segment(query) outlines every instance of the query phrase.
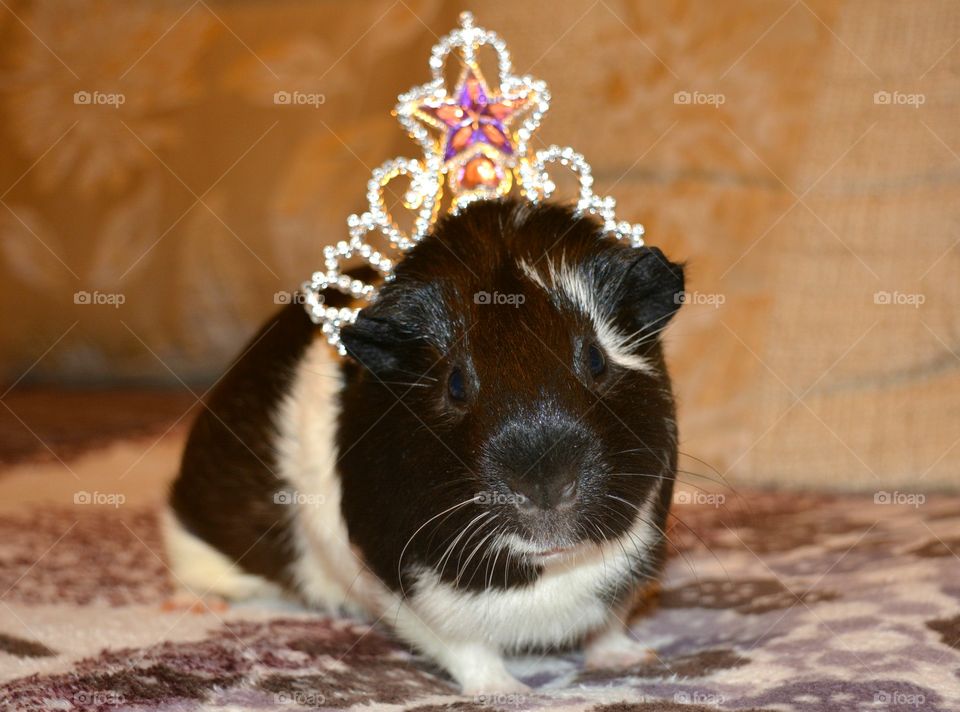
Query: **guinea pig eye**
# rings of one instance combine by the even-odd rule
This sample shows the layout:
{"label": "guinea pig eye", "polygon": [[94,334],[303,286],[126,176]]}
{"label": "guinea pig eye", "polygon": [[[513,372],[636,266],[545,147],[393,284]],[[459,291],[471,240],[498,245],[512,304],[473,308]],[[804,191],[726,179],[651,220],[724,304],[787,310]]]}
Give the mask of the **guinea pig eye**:
{"label": "guinea pig eye", "polygon": [[448,380],[448,391],[451,398],[457,401],[464,401],[466,397],[464,381],[462,371],[458,368],[454,368],[450,373]]}
{"label": "guinea pig eye", "polygon": [[587,356],[587,361],[590,372],[593,377],[598,377],[604,373],[606,369],[606,359],[601,349],[596,344],[592,344],[588,347]]}

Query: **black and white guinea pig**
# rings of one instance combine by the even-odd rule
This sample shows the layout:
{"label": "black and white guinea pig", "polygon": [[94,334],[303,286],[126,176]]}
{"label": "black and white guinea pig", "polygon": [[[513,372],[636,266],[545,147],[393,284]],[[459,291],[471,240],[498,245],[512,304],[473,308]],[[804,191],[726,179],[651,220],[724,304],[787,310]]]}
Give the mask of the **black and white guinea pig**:
{"label": "black and white guinea pig", "polygon": [[598,221],[564,207],[520,201],[481,201],[439,221],[432,233],[407,254],[379,295],[341,335],[349,357],[341,360],[298,304],[288,306],[262,329],[217,387],[193,427],[171,495],[165,536],[176,579],[195,593],[238,599],[291,592],[312,606],[360,614],[389,622],[401,638],[432,657],[469,693],[524,689],[503,667],[504,653],[583,644],[588,665],[631,665],[647,653],[627,635],[625,621],[637,590],[658,574],[665,553],[665,524],[675,476],[677,449],[674,400],[658,336],[680,305],[684,270],[653,247],[634,248],[603,235]]}

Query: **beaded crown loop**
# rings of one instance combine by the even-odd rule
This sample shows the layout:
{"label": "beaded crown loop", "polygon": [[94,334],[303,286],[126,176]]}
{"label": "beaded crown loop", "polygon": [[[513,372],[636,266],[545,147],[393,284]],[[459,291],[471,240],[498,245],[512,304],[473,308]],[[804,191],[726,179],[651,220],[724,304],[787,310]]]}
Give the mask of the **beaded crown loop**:
{"label": "beaded crown loop", "polygon": [[[591,168],[582,155],[568,147],[551,146],[533,153],[528,144],[549,106],[550,95],[545,83],[529,76],[513,76],[511,59],[505,43],[496,33],[475,26],[471,12],[460,15],[460,27],[447,34],[433,48],[429,63],[432,80],[400,96],[394,113],[402,125],[423,150],[423,159],[393,158],[374,170],[367,187],[368,210],[348,217],[349,239],[324,248],[325,269],[314,273],[302,286],[306,311],[340,353],[347,354],[339,336],[341,326],[355,322],[361,307],[338,309],[325,304],[323,290],[334,289],[365,303],[376,299],[377,288],[342,272],[342,262],[359,257],[382,275],[385,282],[391,280],[396,262],[429,233],[439,214],[446,190],[449,194],[448,211],[456,213],[472,201],[506,196],[515,187],[524,198],[535,203],[551,197],[556,187],[546,168],[556,162],[572,171],[580,185],[575,212],[599,215],[605,233],[636,247],[643,245],[644,226],[616,220],[614,198],[593,194]],[[413,213],[413,226],[408,235],[398,227],[386,204],[384,193],[387,184],[402,175],[410,181],[402,204]],[[496,51],[499,86],[489,86],[477,63],[477,50],[487,45]],[[449,55],[456,51],[462,67],[456,87],[449,92],[444,81],[444,68]],[[367,238],[376,231],[382,234],[395,254],[389,256],[376,249]]]}

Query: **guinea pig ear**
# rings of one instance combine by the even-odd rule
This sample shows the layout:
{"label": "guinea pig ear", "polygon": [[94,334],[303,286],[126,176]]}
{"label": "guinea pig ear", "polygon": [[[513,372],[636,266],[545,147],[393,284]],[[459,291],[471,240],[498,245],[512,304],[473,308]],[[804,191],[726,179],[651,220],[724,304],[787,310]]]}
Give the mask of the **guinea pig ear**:
{"label": "guinea pig ear", "polygon": [[356,320],[353,324],[343,326],[340,331],[340,338],[350,357],[363,367],[375,373],[386,372],[398,367],[401,346],[409,340],[400,324],[388,316],[379,314],[372,306],[361,310]]}
{"label": "guinea pig ear", "polygon": [[361,310],[353,324],[343,326],[340,331],[341,341],[350,356],[360,365],[375,373],[383,373],[409,366],[410,361],[430,343],[429,332],[444,318],[438,286],[409,281],[402,284],[394,282],[382,289],[376,300]]}
{"label": "guinea pig ear", "polygon": [[672,318],[683,302],[684,284],[684,265],[669,261],[659,248],[645,246],[633,250],[622,284],[624,288],[624,299],[621,305],[629,314],[638,329],[649,333],[664,328]]}

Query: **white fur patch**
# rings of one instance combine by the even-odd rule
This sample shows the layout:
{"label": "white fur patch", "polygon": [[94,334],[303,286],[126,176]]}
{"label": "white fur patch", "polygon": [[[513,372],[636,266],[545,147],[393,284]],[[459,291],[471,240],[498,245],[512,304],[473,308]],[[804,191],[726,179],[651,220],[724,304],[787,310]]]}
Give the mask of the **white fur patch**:
{"label": "white fur patch", "polygon": [[338,361],[327,344],[318,339],[311,345],[300,363],[290,392],[280,408],[277,419],[278,474],[289,484],[296,513],[292,520],[294,550],[297,558],[292,573],[301,593],[311,604],[329,609],[345,608],[354,612],[377,615],[388,590],[371,575],[350,547],[346,525],[341,513],[341,489],[336,467],[337,452],[335,439],[339,408],[338,396],[343,384]]}
{"label": "white fur patch", "polygon": [[535,267],[523,259],[517,260],[517,265],[521,272],[531,281],[536,285],[545,291],[549,291],[547,286],[541,274],[537,271]]}
{"label": "white fur patch", "polygon": [[[275,414],[277,462],[277,475],[285,482],[284,492],[291,508],[289,521],[295,560],[290,571],[299,593],[310,605],[332,611],[346,610],[361,616],[378,616],[392,599],[389,590],[372,575],[350,547],[346,526],[340,511],[341,491],[336,466],[335,434],[339,411],[338,396],[343,384],[337,357],[323,340],[317,339],[308,349],[298,366],[290,390]],[[240,600],[252,597],[279,598],[283,596],[280,588],[259,576],[243,572],[223,554],[183,529],[169,512],[164,523],[165,538],[173,569],[185,587],[197,594],[214,593],[230,600]]]}
{"label": "white fur patch", "polygon": [[567,264],[562,257],[559,267],[551,260],[546,261],[549,286],[546,279],[535,267],[524,260],[519,260],[516,265],[528,279],[545,291],[558,290],[590,318],[600,344],[610,359],[620,366],[652,375],[656,375],[656,370],[648,360],[641,356],[630,351],[633,335],[625,334],[614,326],[597,303],[593,289],[581,272]]}
{"label": "white fur patch", "polygon": [[166,551],[174,576],[174,583],[200,598],[212,594],[234,601],[256,598],[279,598],[284,595],[279,587],[257,575],[246,573],[225,555],[183,528],[172,512],[167,510],[162,515],[162,529]]}
{"label": "white fur patch", "polygon": [[532,585],[520,588],[490,590],[477,593],[460,591],[440,580],[435,571],[422,569],[408,604],[421,622],[408,621],[406,634],[414,638],[427,632],[446,640],[474,640],[479,635],[497,649],[512,650],[531,644],[554,645],[572,641],[607,624],[611,615],[609,605],[598,596],[606,583],[614,584],[632,571],[633,563],[626,553],[645,555],[661,533],[650,524],[658,488],[650,494],[629,534],[598,547],[587,547],[551,558],[545,566],[542,576]]}

